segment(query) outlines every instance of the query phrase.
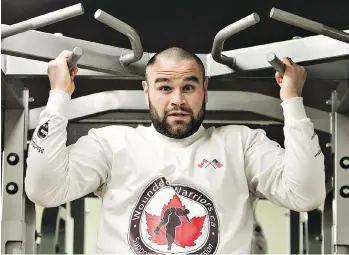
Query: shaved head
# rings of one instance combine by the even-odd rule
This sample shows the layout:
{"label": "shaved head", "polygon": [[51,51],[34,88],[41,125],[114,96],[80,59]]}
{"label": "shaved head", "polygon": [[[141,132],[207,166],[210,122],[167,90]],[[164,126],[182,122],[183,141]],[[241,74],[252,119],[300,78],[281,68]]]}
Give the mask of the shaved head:
{"label": "shaved head", "polygon": [[205,80],[206,75],[205,73],[205,69],[203,63],[200,58],[196,56],[196,55],[181,48],[177,47],[172,47],[155,54],[149,61],[146,67],[146,72],[145,77],[146,75],[146,80],[148,80],[148,68],[153,65],[156,61],[158,59],[166,59],[175,61],[188,60],[192,60],[196,62],[201,72],[203,80]]}

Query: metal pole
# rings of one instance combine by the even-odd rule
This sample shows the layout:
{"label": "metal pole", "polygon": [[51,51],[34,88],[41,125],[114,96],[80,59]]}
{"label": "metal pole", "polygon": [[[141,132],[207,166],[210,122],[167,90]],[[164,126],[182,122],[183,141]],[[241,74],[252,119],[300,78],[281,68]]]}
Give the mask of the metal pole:
{"label": "metal pole", "polygon": [[59,10],[42,15],[22,22],[12,25],[3,29],[1,33],[2,39],[11,36],[30,30],[36,29],[41,27],[55,23],[64,20],[83,14],[84,10],[82,4],[77,4],[72,6]]}
{"label": "metal pole", "polygon": [[334,28],[329,27],[320,23],[304,18],[285,11],[280,10],[276,8],[272,8],[272,9],[270,13],[270,17],[279,21],[307,30],[312,32],[330,37],[338,40],[344,42],[349,43],[349,34]]}
{"label": "metal pole", "polygon": [[278,72],[279,72],[281,76],[283,76],[286,68],[286,65],[273,53],[269,53],[266,58],[267,60],[274,69]]}
{"label": "metal pole", "polygon": [[83,53],[82,49],[79,47],[75,47],[73,50],[72,54],[70,56],[67,61],[68,65],[69,72],[70,70],[71,72],[73,68],[78,61],[81,57]]}

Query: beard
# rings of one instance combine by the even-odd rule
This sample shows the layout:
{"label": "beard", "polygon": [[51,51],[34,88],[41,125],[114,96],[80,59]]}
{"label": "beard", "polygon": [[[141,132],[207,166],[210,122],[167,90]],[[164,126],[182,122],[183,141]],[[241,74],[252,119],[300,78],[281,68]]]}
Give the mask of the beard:
{"label": "beard", "polygon": [[[152,104],[149,96],[148,95],[150,116],[155,129],[160,133],[170,138],[178,139],[182,139],[190,136],[196,132],[200,127],[204,119],[206,110],[206,105],[204,98],[201,108],[199,112],[196,117],[191,109],[181,106],[176,106],[170,109],[165,111],[163,119],[161,118],[156,110]],[[173,111],[182,111],[187,113],[190,119],[188,123],[184,121],[180,120],[174,120],[171,125],[168,120],[168,114]]]}

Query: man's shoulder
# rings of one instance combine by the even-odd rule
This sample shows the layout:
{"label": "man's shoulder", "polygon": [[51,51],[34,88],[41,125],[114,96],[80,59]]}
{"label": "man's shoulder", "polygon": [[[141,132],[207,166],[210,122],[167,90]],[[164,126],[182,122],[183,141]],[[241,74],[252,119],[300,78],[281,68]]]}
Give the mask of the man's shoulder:
{"label": "man's shoulder", "polygon": [[211,133],[211,137],[215,139],[216,138],[223,140],[228,144],[235,144],[235,143],[240,141],[243,145],[249,140],[251,136],[257,135],[260,131],[264,132],[262,130],[258,129],[254,129],[245,125],[226,125],[224,126],[216,127],[212,127],[208,129],[209,133]]}

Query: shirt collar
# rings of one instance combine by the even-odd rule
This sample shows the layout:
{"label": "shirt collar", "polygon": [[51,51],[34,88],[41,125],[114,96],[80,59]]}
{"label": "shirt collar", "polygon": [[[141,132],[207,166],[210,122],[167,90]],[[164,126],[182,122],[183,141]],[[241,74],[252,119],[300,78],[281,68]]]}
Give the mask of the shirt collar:
{"label": "shirt collar", "polygon": [[164,135],[158,132],[152,124],[150,127],[150,131],[151,137],[153,137],[155,141],[159,142],[166,146],[185,147],[189,146],[200,138],[205,134],[206,129],[201,125],[197,131],[193,134],[185,138],[179,139],[171,138]]}

